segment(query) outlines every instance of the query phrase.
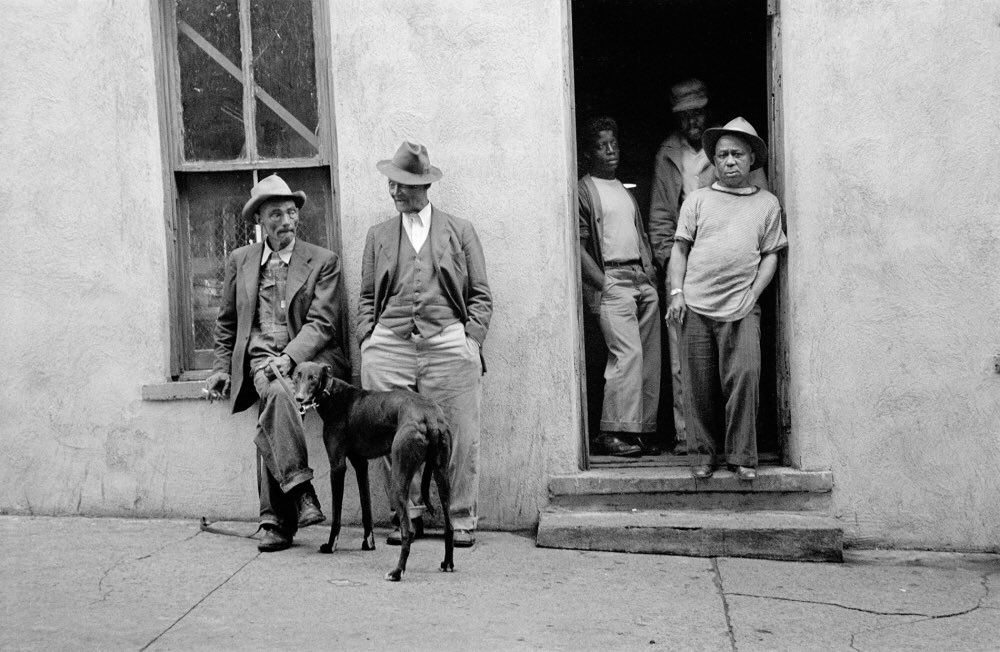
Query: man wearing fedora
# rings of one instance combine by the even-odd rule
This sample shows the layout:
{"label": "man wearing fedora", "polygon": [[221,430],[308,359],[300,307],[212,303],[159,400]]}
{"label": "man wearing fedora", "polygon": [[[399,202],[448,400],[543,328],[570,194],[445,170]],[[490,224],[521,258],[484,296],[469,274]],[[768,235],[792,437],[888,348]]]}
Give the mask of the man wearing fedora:
{"label": "man wearing fedora", "polygon": [[[356,335],[361,347],[361,381],[364,388],[378,392],[402,387],[426,395],[440,404],[449,420],[453,439],[449,475],[451,486],[451,519],[455,532],[454,545],[472,547],[477,523],[478,471],[480,428],[481,376],[485,371],[482,352],[492,313],[492,294],[487,280],[484,253],[472,223],[445,213],[428,201],[428,188],[442,177],[441,171],[430,164],[426,146],[404,141],[391,160],[382,160],[375,167],[388,178],[388,188],[397,213],[391,218],[370,228],[365,244]],[[419,478],[414,478],[408,508],[417,536],[421,536],[424,507],[420,502]],[[398,527],[388,538],[389,544],[400,544]]]}
{"label": "man wearing fedora", "polygon": [[[668,305],[667,271],[678,221],[679,210],[685,198],[695,190],[708,186],[717,179],[715,167],[702,146],[702,137],[706,128],[710,123],[710,111],[707,87],[702,80],[691,78],[672,85],[670,92],[672,117],[676,128],[661,145],[655,157],[649,216],[649,237],[660,278],[658,288],[663,306]],[[667,322],[667,347],[671,377],[675,439],[674,454],[683,454],[688,449],[683,402],[683,387],[678,328],[675,323]],[[751,171],[751,183],[767,190],[766,177],[762,168]]]}
{"label": "man wearing fedora", "polygon": [[296,238],[299,213],[307,198],[303,191],[292,192],[282,178],[272,175],[256,183],[242,212],[243,218],[260,225],[265,240],[233,250],[226,263],[224,292],[215,330],[215,364],[205,384],[211,399],[229,395],[233,414],[248,409],[259,399],[259,413],[255,437],[261,526],[265,532],[257,548],[265,552],[287,549],[298,529],[324,521],[312,484],[313,472],[309,465],[302,421],[288,379],[296,363],[312,360],[331,364],[339,378],[350,378],[342,320],[344,307],[340,260],[335,253]]}
{"label": "man wearing fedora", "polygon": [[[778,253],[788,245],[781,223],[781,208],[775,195],[751,182],[751,173],[767,160],[767,146],[748,122],[738,117],[721,128],[708,128],[703,135],[703,151],[712,153],[718,180],[691,193],[682,205],[669,264],[670,300],[666,320],[679,326],[689,453],[695,479],[709,479],[722,457],[742,481],[755,480],[757,461],[756,430],[761,362],[759,297],[772,279],[777,268]],[[718,439],[723,438],[723,454],[717,455]]]}

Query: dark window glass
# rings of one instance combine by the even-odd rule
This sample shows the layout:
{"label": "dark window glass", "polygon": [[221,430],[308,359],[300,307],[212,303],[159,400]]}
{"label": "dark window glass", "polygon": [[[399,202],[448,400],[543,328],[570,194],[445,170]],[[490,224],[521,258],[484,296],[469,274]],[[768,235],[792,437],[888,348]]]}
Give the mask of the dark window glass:
{"label": "dark window glass", "polygon": [[318,152],[317,132],[318,118],[313,35],[312,4],[310,0],[287,0],[280,2],[252,0],[250,7],[253,51],[253,72],[256,85],[256,124],[258,153],[265,158],[290,158],[315,156]]}
{"label": "dark window glass", "polygon": [[244,153],[243,92],[238,4],[237,0],[177,0],[178,53],[184,138],[184,156],[186,160],[227,160],[240,158]]}

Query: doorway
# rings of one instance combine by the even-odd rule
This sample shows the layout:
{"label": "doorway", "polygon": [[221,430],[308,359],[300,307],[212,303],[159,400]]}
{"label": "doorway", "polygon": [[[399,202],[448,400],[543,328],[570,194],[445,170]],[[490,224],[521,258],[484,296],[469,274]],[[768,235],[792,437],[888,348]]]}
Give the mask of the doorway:
{"label": "doorway", "polygon": [[[616,119],[619,130],[620,160],[617,177],[630,188],[644,216],[648,219],[654,159],[660,145],[676,127],[671,110],[671,85],[693,77],[704,81],[709,92],[710,126],[718,126],[739,115],[747,119],[767,143],[770,127],[768,108],[771,92],[768,72],[770,45],[767,0],[571,0],[576,122],[581,126],[590,117],[606,115]],[[781,280],[777,276],[761,299],[762,314],[761,327],[762,374],[758,423],[758,450],[761,464],[779,462],[784,448],[779,424],[777,371],[778,347],[776,296]],[[599,432],[603,389],[603,338],[596,320],[584,318],[587,433]],[[672,410],[672,387],[665,328],[663,332],[661,387],[656,442],[670,452],[675,438]],[[590,464],[686,465],[684,456],[663,455],[630,459],[591,455]]]}

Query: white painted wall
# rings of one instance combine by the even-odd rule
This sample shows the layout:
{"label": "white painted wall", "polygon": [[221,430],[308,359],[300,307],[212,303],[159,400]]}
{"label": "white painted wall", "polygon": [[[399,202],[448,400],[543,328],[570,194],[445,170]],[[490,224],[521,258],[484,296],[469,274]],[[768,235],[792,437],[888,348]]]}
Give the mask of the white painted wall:
{"label": "white painted wall", "polygon": [[[33,513],[256,517],[252,413],[231,418],[224,407],[199,401],[153,402],[140,400],[141,386],[167,380],[169,345],[166,246],[150,6],[144,2],[5,2],[0,7],[6,37],[0,70],[4,90],[0,106],[0,149],[9,159],[0,198],[8,255],[1,258],[4,310],[0,354],[8,367],[0,407],[0,511]],[[445,178],[430,191],[433,203],[475,223],[483,242],[495,297],[495,315],[485,349],[489,371],[485,379],[480,513],[482,527],[520,528],[533,526],[546,495],[547,472],[576,469],[580,429],[575,360],[576,294],[568,146],[571,121],[564,68],[564,18],[560,3],[480,2],[421,2],[331,2],[332,55],[339,147],[344,268],[353,312],[359,287],[360,256],[368,226],[391,215],[392,205],[375,161],[390,157],[404,137],[425,143]],[[318,440],[318,421],[311,417],[312,454],[322,498],[328,505],[328,466]],[[347,504],[357,505],[352,477]]]}
{"label": "white painted wall", "polygon": [[[1000,348],[1000,186],[991,153],[1000,150],[1000,6],[993,0],[798,1],[781,3],[789,260],[791,398],[797,466],[834,469],[834,506],[854,542],[920,547],[993,548],[1000,536],[997,430],[1000,419],[1000,380],[989,357]],[[0,22],[6,34],[0,58],[0,149],[7,163],[0,189],[0,222],[7,246],[0,260],[0,355],[5,367],[0,403],[0,512],[254,518],[252,414],[230,417],[223,406],[197,401],[141,401],[140,386],[167,380],[169,343],[163,196],[149,7],[146,2],[0,0]],[[576,379],[576,288],[565,10],[560,0],[460,1],[334,0],[330,11],[344,267],[354,310],[365,231],[392,211],[383,178],[373,167],[405,138],[425,142],[445,178],[431,189],[432,202],[477,224],[486,253],[497,308],[486,351],[481,507],[484,527],[528,527],[536,521],[548,474],[577,468],[580,420]],[[317,422],[309,417],[321,497],[328,502]]]}
{"label": "white painted wall", "polygon": [[792,421],[803,467],[834,469],[834,504],[849,537],[857,541],[921,547],[995,548],[1000,540],[1000,521],[996,507],[1000,493],[1000,377],[994,372],[991,356],[1000,349],[1000,173],[994,160],[1000,148],[1000,6],[996,1],[896,0],[892,2],[799,0],[781,2],[785,118],[791,322]]}

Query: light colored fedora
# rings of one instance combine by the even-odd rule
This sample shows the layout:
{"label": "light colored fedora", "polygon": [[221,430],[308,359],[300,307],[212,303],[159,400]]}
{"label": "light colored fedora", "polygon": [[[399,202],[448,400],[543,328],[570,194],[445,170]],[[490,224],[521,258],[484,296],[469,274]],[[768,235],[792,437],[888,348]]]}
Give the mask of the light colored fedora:
{"label": "light colored fedora", "polygon": [[391,180],[406,185],[421,185],[433,183],[441,179],[443,175],[440,169],[430,165],[428,152],[425,146],[404,141],[397,150],[392,159],[379,161],[376,168]]}
{"label": "light colored fedora", "polygon": [[274,199],[291,199],[300,209],[306,201],[306,194],[302,191],[292,192],[286,182],[275,173],[265,178],[258,181],[250,191],[250,198],[242,210],[243,219],[252,220],[259,207],[263,202]]}
{"label": "light colored fedora", "polygon": [[722,127],[709,128],[704,131],[702,138],[703,149],[710,160],[714,162],[714,157],[717,140],[726,134],[738,136],[749,142],[756,158],[750,170],[762,167],[767,161],[768,152],[765,142],[758,136],[756,131],[748,121],[741,117],[737,117],[732,120]]}
{"label": "light colored fedora", "polygon": [[703,108],[708,104],[708,99],[707,88],[704,82],[698,79],[689,79],[673,85],[671,88],[671,112],[679,112]]}

